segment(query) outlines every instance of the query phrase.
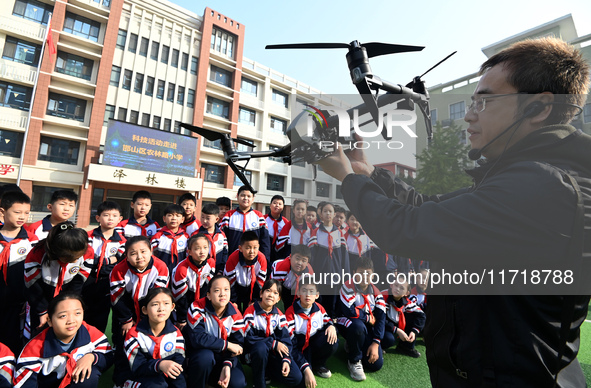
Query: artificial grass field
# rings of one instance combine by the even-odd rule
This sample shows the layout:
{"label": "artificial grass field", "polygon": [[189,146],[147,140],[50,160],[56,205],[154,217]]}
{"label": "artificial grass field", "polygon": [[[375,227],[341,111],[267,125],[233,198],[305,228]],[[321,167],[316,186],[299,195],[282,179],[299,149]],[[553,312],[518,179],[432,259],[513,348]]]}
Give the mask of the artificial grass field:
{"label": "artificial grass field", "polygon": [[[426,388],[431,386],[425,356],[425,346],[422,338],[417,339],[416,349],[421,353],[421,357],[417,359],[395,353],[393,349],[387,350],[384,355],[384,366],[380,371],[373,373],[366,373],[367,380],[363,382],[356,382],[351,379],[347,368],[346,357],[343,346],[345,340],[339,336],[339,351],[328,360],[327,367],[334,373],[330,379],[316,378],[319,387],[325,387],[344,388],[364,386],[371,387],[388,387],[399,386],[411,388]],[[587,385],[591,386],[591,304],[587,318],[581,328],[581,342],[578,357],[586,378]],[[112,367],[101,378],[98,388],[110,388],[114,386],[111,379],[112,373]],[[247,388],[251,388],[251,370],[249,366],[244,366],[248,384]],[[267,386],[279,388],[283,386],[276,384],[271,384]],[[110,328],[106,334],[110,337]]]}

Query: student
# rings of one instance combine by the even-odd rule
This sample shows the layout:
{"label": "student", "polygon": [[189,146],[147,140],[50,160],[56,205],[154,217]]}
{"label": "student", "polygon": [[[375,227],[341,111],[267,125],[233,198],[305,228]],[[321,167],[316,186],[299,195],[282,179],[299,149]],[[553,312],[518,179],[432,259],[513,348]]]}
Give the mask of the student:
{"label": "student", "polygon": [[346,216],[346,221],[348,228],[344,235],[349,255],[350,267],[351,269],[356,268],[357,264],[361,256],[369,257],[373,262],[373,266],[374,272],[380,276],[384,280],[388,273],[386,266],[386,256],[384,252],[380,250],[363,230],[360,224],[355,216],[352,212],[348,212]]}
{"label": "student", "polygon": [[49,233],[50,229],[58,224],[66,221],[74,215],[78,199],[78,195],[74,192],[70,190],[58,190],[53,192],[47,207],[51,214],[40,220],[29,225],[27,229],[37,236],[39,240],[45,239]]}
{"label": "student", "polygon": [[[329,274],[336,273],[340,275],[349,273],[350,271],[348,251],[346,243],[340,230],[332,224],[334,216],[334,206],[330,203],[325,203],[322,207],[322,222],[318,228],[313,230],[308,244],[311,251],[311,258],[310,263],[315,272],[321,274]],[[337,310],[336,312],[338,296],[334,295],[334,288],[340,288],[340,284],[322,284],[320,290],[322,297],[322,303],[329,316],[338,316]]]}
{"label": "student", "polygon": [[195,212],[197,201],[196,197],[190,193],[185,193],[178,198],[178,203],[184,210],[184,220],[181,226],[185,231],[189,237],[197,232],[201,225],[200,221],[195,217]]}
{"label": "student", "polygon": [[160,229],[151,239],[153,254],[166,264],[170,273],[186,256],[187,243],[189,236],[181,226],[184,218],[184,210],[180,205],[170,204],[164,210],[163,219],[165,226]]}
{"label": "student", "polygon": [[333,223],[336,226],[344,233],[347,231],[348,227],[347,220],[346,222],[347,216],[347,210],[341,206],[335,205],[335,215]]}
{"label": "student", "polygon": [[232,288],[231,300],[238,305],[240,312],[244,311],[248,305],[258,298],[263,285],[266,279],[267,267],[267,261],[264,256],[259,250],[259,241],[256,233],[249,231],[242,234],[238,249],[230,255],[226,264],[224,271],[224,276],[228,277]]}
{"label": "student", "polygon": [[164,262],[152,255],[150,240],[144,236],[135,236],[128,239],[125,246],[126,254],[126,260],[119,263],[114,267],[110,275],[110,284],[112,311],[112,339],[115,349],[115,369],[113,375],[113,379],[116,385],[122,385],[129,377],[130,372],[123,348],[124,339],[128,331],[140,320],[140,301],[151,288],[168,286],[169,275],[168,268]]}
{"label": "student", "polygon": [[113,356],[111,347],[105,335],[97,329],[83,322],[84,312],[84,305],[80,295],[72,293],[62,293],[54,298],[48,306],[48,321],[49,327],[33,338],[24,348],[18,359],[14,380],[15,386],[22,388],[45,388],[74,387],[94,388],[98,386],[100,375],[111,366]]}
{"label": "student", "polygon": [[203,206],[201,213],[201,226],[198,232],[207,236],[210,241],[210,246],[211,250],[210,255],[214,260],[216,264],[215,266],[216,274],[222,274],[228,258],[228,245],[226,236],[219,228],[217,224],[219,219],[218,215],[220,211],[217,205],[213,204],[207,204]]}
{"label": "student", "polygon": [[20,315],[26,303],[25,293],[24,268],[25,258],[37,241],[37,237],[31,232],[26,230],[24,226],[30,214],[30,199],[26,194],[16,191],[5,192],[0,201],[0,213],[3,217],[4,223],[0,229],[0,304],[1,308],[0,319],[0,342],[9,347],[17,355],[22,349],[22,342],[20,336],[21,328]]}
{"label": "student", "polygon": [[271,279],[277,280],[282,282],[282,294],[281,294],[284,305],[286,308],[293,305],[294,295],[297,295],[297,289],[301,276],[306,273],[313,274],[314,272],[309,263],[310,257],[311,255],[309,247],[305,245],[295,245],[292,249],[291,255],[286,259],[273,263],[271,274]]}
{"label": "student", "polygon": [[[7,183],[9,184],[0,185],[0,201],[5,192],[6,193],[14,191],[23,193],[19,186],[15,184]],[[0,214],[0,225],[1,227],[4,223],[4,219],[1,213]]]}
{"label": "student", "polygon": [[128,239],[131,237],[140,235],[149,237],[150,238],[155,234],[160,227],[157,222],[153,221],[148,215],[151,209],[152,203],[152,198],[150,192],[143,190],[141,190],[134,193],[131,203],[131,207],[133,210],[133,215],[128,219],[121,222],[119,226],[123,229],[124,236]]}
{"label": "student", "polygon": [[401,353],[414,358],[419,358],[420,354],[415,348],[415,344],[416,336],[423,330],[425,323],[425,313],[413,302],[408,297],[410,291],[410,287],[407,280],[407,275],[400,273],[391,285],[390,289],[391,293],[386,299],[386,326],[382,345],[383,349],[388,349],[396,343],[396,336],[400,339],[396,350]]}
{"label": "student", "polygon": [[212,385],[220,385],[227,388],[243,388],[247,385],[243,370],[237,357],[243,353],[244,333],[244,325],[243,318],[236,305],[230,302],[231,287],[228,279],[222,276],[216,276],[211,280],[206,297],[192,303],[188,313],[188,323],[183,330],[187,348],[187,377],[188,387],[193,388],[206,387],[208,382]]}
{"label": "student", "polygon": [[292,218],[290,224],[288,243],[290,246],[299,245],[307,245],[311,234],[312,226],[306,219],[307,200],[296,199],[293,203],[293,209]]}
{"label": "student", "polygon": [[298,299],[287,309],[285,314],[289,327],[292,340],[292,357],[296,365],[302,373],[304,382],[306,387],[316,387],[315,374],[323,378],[330,378],[332,374],[325,364],[329,357],[336,353],[338,346],[338,339],[336,330],[331,319],[321,305],[315,301],[319,298],[318,290],[311,277],[303,276],[300,280],[298,291]]}
{"label": "student", "polygon": [[216,199],[216,203],[214,203],[218,206],[219,210],[219,220],[222,220],[224,216],[227,212],[231,210],[232,204],[231,199],[227,197],[223,196]]}
{"label": "student", "polygon": [[105,201],[98,206],[95,218],[100,226],[88,232],[89,243],[95,253],[95,263],[97,263],[83,289],[83,297],[87,306],[85,313],[85,321],[105,333],[111,308],[109,276],[114,266],[124,257],[126,239],[116,228],[122,219],[121,208],[118,203],[111,201]]}
{"label": "student", "polygon": [[318,227],[318,225],[317,208],[311,205],[308,205],[306,211],[306,222],[314,229]]}
{"label": "student", "polygon": [[286,247],[284,243],[287,238],[287,236],[280,237],[282,230],[288,225],[288,221],[282,214],[285,202],[283,196],[279,195],[274,195],[271,200],[270,207],[270,212],[264,217],[267,224],[267,228],[269,232],[270,244],[270,255],[269,259],[271,263],[284,258],[288,256],[290,252],[286,252]]}
{"label": "student", "polygon": [[257,235],[259,242],[260,250],[265,257],[269,268],[270,268],[270,243],[269,232],[263,215],[258,211],[251,208],[254,198],[254,194],[245,186],[241,186],[238,190],[237,199],[238,197],[238,208],[227,212],[220,223],[220,228],[227,237],[228,245],[228,251],[230,254],[238,248],[242,234],[248,231],[252,231]]}
{"label": "student", "polygon": [[14,376],[15,358],[14,354],[9,347],[2,343],[0,343],[0,388],[13,388],[14,384],[13,380]]}
{"label": "student", "polygon": [[372,283],[373,263],[370,257],[361,256],[357,263],[353,277],[340,288],[340,310],[343,316],[337,319],[337,326],[341,334],[346,338],[348,351],[348,367],[352,379],[356,381],[362,381],[366,379],[364,367],[371,371],[379,371],[383,365],[383,355],[380,345],[384,337],[385,317],[385,303],[382,295],[376,286]]}
{"label": "student", "polygon": [[51,229],[46,239],[42,240],[30,251],[25,260],[24,271],[26,286],[26,298],[30,308],[26,322],[24,334],[27,339],[32,337],[42,330],[49,320],[48,311],[48,306],[51,300],[62,292],[81,294],[84,284],[88,279],[92,270],[95,266],[94,251],[88,244],[88,233],[80,228],[75,228],[73,223],[67,221],[58,224]]}
{"label": "student", "polygon": [[125,341],[125,350],[131,371],[131,379],[126,382],[126,386],[139,386],[147,388],[186,388],[186,383],[182,365],[185,359],[185,344],[182,334],[172,323],[169,318],[175,307],[171,291],[166,288],[151,288],[143,300],[141,310],[144,317],[127,333]]}
{"label": "student", "polygon": [[188,307],[192,302],[200,299],[206,294],[209,283],[215,275],[215,262],[210,253],[211,252],[209,239],[204,234],[195,234],[188,240],[188,253],[186,259],[184,260],[175,267],[172,273],[171,289],[176,303],[176,318],[177,326],[182,329],[186,323]]}
{"label": "student", "polygon": [[260,295],[261,299],[247,308],[244,314],[245,334],[245,340],[244,353],[252,368],[255,388],[266,388],[266,374],[283,384],[290,386],[296,386],[302,381],[302,376],[298,367],[292,367],[290,331],[285,316],[276,306],[280,299],[282,286],[277,280],[268,279],[264,284]]}
{"label": "student", "polygon": [[417,304],[418,308],[419,306],[423,312],[427,312],[427,292],[430,270],[426,268],[422,268],[416,276],[416,283],[412,289],[410,293],[409,300]]}

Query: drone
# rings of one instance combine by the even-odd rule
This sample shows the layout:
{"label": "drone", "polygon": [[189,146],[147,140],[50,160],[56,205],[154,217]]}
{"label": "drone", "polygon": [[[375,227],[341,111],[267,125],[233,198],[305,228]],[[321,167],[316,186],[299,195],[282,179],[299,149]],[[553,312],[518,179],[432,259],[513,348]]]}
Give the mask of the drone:
{"label": "drone", "polygon": [[[425,72],[420,76],[414,77],[412,81],[404,86],[388,82],[373,74],[369,62],[369,58],[389,54],[420,51],[425,47],[372,42],[363,44],[356,40],[349,43],[303,43],[267,45],[265,49],[329,49],[344,48],[348,49],[346,56],[352,82],[356,87],[363,101],[361,105],[351,108],[347,112],[357,109],[360,115],[369,113],[373,119],[364,123],[379,122],[379,108],[397,101],[397,109],[413,111],[417,106],[423,115],[428,139],[433,137],[429,104],[429,96],[422,77],[457,52],[452,53]],[[334,150],[323,149],[319,144],[323,141],[343,143],[352,138],[353,128],[349,136],[339,136],[338,126],[339,118],[328,110],[319,110],[324,120],[324,126],[316,122],[311,137],[307,132],[304,123],[310,114],[308,110],[303,110],[290,124],[285,133],[291,142],[280,149],[261,151],[237,151],[234,142],[255,148],[254,144],[242,139],[233,139],[230,134],[218,132],[184,123],[179,125],[211,141],[220,140],[221,146],[226,162],[248,189],[255,195],[256,192],[243,174],[251,158],[278,157],[288,164],[302,160],[316,167],[314,163],[330,155]],[[390,140],[386,128],[382,128],[382,135],[386,140]],[[237,161],[246,161],[245,166],[236,166]],[[386,92],[380,95],[380,91]]]}

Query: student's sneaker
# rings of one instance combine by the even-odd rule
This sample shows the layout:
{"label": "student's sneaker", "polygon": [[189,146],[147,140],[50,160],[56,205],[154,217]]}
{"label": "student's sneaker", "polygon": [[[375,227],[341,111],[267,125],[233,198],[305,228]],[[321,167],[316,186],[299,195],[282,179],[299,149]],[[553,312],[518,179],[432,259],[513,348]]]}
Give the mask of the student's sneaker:
{"label": "student's sneaker", "polygon": [[398,347],[396,348],[397,352],[398,352],[410,357],[415,358],[420,358],[421,354],[414,348],[410,349],[406,348]]}
{"label": "student's sneaker", "polygon": [[314,374],[322,378],[330,378],[332,375],[331,371],[326,367],[324,366],[322,366],[314,370]]}
{"label": "student's sneaker", "polygon": [[362,365],[361,360],[358,361],[353,363],[349,361],[348,362],[348,367],[350,374],[351,378],[356,381],[362,381],[366,380],[366,376]]}

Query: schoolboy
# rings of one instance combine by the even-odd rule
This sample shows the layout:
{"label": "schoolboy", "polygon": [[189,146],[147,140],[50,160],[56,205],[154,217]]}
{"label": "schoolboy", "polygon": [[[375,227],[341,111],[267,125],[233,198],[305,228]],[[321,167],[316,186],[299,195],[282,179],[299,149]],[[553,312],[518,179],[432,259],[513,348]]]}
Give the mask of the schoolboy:
{"label": "schoolboy", "polygon": [[[4,193],[12,191],[15,191],[22,192],[21,188],[15,184],[9,183],[0,186],[0,202]],[[3,215],[0,212],[0,225],[1,227],[4,223]]]}
{"label": "schoolboy", "polygon": [[312,205],[308,205],[306,211],[306,221],[313,229],[318,227],[317,208]]}
{"label": "schoolboy", "polygon": [[157,257],[166,264],[170,272],[186,257],[187,243],[189,236],[181,226],[184,219],[184,210],[180,205],[170,204],[164,210],[163,221],[165,225],[156,234],[152,236],[151,241],[153,255]]}
{"label": "schoolboy", "polygon": [[133,215],[128,219],[121,222],[119,226],[123,229],[124,236],[128,239],[131,237],[140,235],[150,238],[155,234],[160,227],[158,223],[152,220],[148,215],[151,209],[152,203],[152,195],[147,191],[141,190],[134,193],[130,206],[133,210]]}
{"label": "schoolboy", "polygon": [[348,226],[346,222],[346,218],[347,210],[339,205],[335,205],[335,210],[334,225],[341,229],[344,234],[348,230]]}
{"label": "schoolboy", "polygon": [[338,340],[337,333],[331,318],[326,312],[322,305],[316,302],[319,297],[318,289],[310,276],[302,276],[298,288],[298,299],[287,309],[285,314],[291,334],[293,351],[292,357],[296,365],[302,373],[306,387],[312,387],[316,386],[315,374],[323,378],[330,378],[332,373],[326,366],[326,361],[338,350]]}
{"label": "schoolboy", "polygon": [[362,381],[366,379],[364,367],[371,371],[379,371],[383,365],[383,357],[380,345],[384,337],[385,319],[385,303],[382,295],[376,286],[372,284],[373,263],[370,257],[361,256],[356,266],[355,272],[351,280],[342,285],[340,292],[340,310],[343,317],[337,318],[337,326],[341,334],[346,338],[348,351],[348,368],[352,379],[356,381]]}
{"label": "schoolboy", "polygon": [[245,186],[241,186],[238,190],[237,196],[238,202],[238,208],[228,211],[224,216],[220,224],[220,228],[227,237],[228,245],[228,251],[230,254],[238,248],[242,234],[248,231],[254,232],[258,237],[260,250],[267,260],[270,269],[270,243],[269,232],[263,214],[251,207],[254,200],[254,194]]}
{"label": "schoolboy", "polygon": [[172,273],[171,280],[171,289],[176,306],[176,318],[177,326],[181,329],[186,324],[188,307],[194,301],[200,299],[206,294],[209,283],[215,275],[215,261],[211,256],[210,241],[208,237],[199,233],[190,237],[187,244],[188,249],[186,258],[175,267]]}
{"label": "schoolboy", "polygon": [[267,228],[269,232],[270,242],[270,263],[273,263],[277,260],[283,259],[289,255],[287,243],[285,244],[289,236],[281,233],[284,228],[289,225],[289,222],[282,214],[285,202],[283,196],[279,195],[274,195],[271,200],[270,205],[270,212],[264,217],[267,224]]}
{"label": "schoolboy", "polygon": [[386,254],[381,250],[376,245],[363,230],[360,224],[355,216],[352,212],[348,212],[346,216],[346,222],[349,228],[344,232],[344,236],[347,246],[350,264],[351,269],[356,268],[357,262],[362,255],[372,259],[374,272],[378,274],[384,280],[388,273],[386,265]]}
{"label": "schoolboy", "polygon": [[223,196],[216,199],[216,203],[214,203],[218,206],[219,210],[219,220],[222,220],[224,216],[227,212],[231,210],[232,204],[231,199],[227,197]]}
{"label": "schoolboy", "polygon": [[109,276],[114,266],[124,257],[126,240],[116,227],[122,221],[121,208],[118,203],[111,201],[105,201],[98,206],[95,218],[100,226],[88,232],[89,244],[94,249],[96,266],[83,288],[83,297],[87,307],[85,311],[85,321],[105,333],[111,306],[110,301],[110,289]]}
{"label": "schoolboy", "polygon": [[252,231],[247,231],[241,237],[240,244],[237,250],[230,254],[224,270],[224,276],[228,277],[232,288],[232,302],[236,303],[242,313],[248,305],[258,298],[263,285],[266,279],[267,269],[267,261],[263,254],[259,251],[259,243],[257,235]]}
{"label": "schoolboy", "polygon": [[219,207],[216,205],[211,203],[203,206],[201,213],[201,226],[197,232],[203,234],[209,238],[211,251],[210,256],[215,260],[215,268],[216,274],[222,274],[228,258],[228,244],[226,236],[219,228],[217,224],[219,217]]}
{"label": "schoolboy", "polygon": [[243,370],[237,357],[243,353],[244,335],[244,324],[242,315],[235,304],[230,302],[231,288],[229,280],[222,276],[216,276],[211,280],[206,297],[192,303],[188,313],[188,323],[183,329],[187,350],[187,384],[189,388],[200,388],[209,385],[219,385],[230,388],[246,388],[246,381]]}
{"label": "schoolboy", "polygon": [[294,245],[292,249],[291,255],[287,258],[273,263],[271,274],[271,278],[282,282],[282,292],[281,297],[286,308],[292,305],[294,300],[294,296],[297,295],[297,289],[301,276],[306,273],[309,274],[315,273],[309,263],[310,257],[311,255],[309,247],[305,245]]}
{"label": "schoolboy", "polygon": [[424,313],[419,306],[408,298],[410,290],[406,274],[400,273],[396,277],[390,288],[390,294],[386,300],[386,323],[384,337],[382,344],[383,349],[388,349],[396,343],[396,336],[400,339],[396,350],[401,353],[414,358],[419,358],[420,354],[415,348],[415,344],[416,336],[423,330],[426,318]]}
{"label": "schoolboy", "polygon": [[20,315],[26,301],[25,294],[24,268],[25,258],[37,241],[37,236],[24,228],[30,212],[30,199],[26,194],[16,191],[10,191],[4,193],[0,202],[0,213],[4,218],[4,223],[0,229],[0,299],[3,307],[0,316],[0,343],[4,343],[17,355],[22,349],[22,343],[20,337]]}
{"label": "schoolboy", "polygon": [[52,193],[47,209],[52,213],[42,219],[29,225],[27,229],[36,235],[39,240],[46,238],[48,233],[51,228],[59,223],[66,221],[74,215],[78,198],[78,195],[74,192],[70,190],[57,190]]}
{"label": "schoolboy", "polygon": [[177,203],[185,210],[184,216],[184,220],[181,226],[190,237],[197,232],[201,225],[200,221],[195,217],[195,212],[197,201],[196,197],[190,193],[185,193],[179,197]]}

